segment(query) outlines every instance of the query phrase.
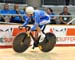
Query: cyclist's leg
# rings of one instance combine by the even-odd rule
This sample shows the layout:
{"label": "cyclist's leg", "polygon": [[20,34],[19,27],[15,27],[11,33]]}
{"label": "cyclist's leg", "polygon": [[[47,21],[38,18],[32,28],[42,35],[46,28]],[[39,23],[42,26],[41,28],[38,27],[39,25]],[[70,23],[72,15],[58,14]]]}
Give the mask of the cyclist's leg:
{"label": "cyclist's leg", "polygon": [[[45,25],[38,25],[40,26],[36,25],[38,26],[34,25],[31,29],[33,31],[35,31],[36,30],[34,43],[33,49],[34,47],[38,47],[39,41],[39,36],[42,35],[43,36],[44,35],[42,31],[42,30]],[[41,38],[42,38],[42,37],[41,36]]]}
{"label": "cyclist's leg", "polygon": [[[50,19],[49,16],[45,16],[45,18],[39,19],[42,21],[38,24],[41,25],[43,25],[44,26],[49,23],[50,23]],[[45,33],[44,35],[42,31],[38,26],[37,29],[39,32],[41,36],[39,40],[39,42],[42,42],[44,40],[45,36]]]}
{"label": "cyclist's leg", "polygon": [[43,29],[45,25],[40,25],[36,27],[36,28],[38,32],[40,37],[39,42],[42,42],[44,40],[45,36],[46,35],[42,32],[42,28]]}
{"label": "cyclist's leg", "polygon": [[36,25],[34,25],[31,29],[31,31],[35,31],[35,35],[34,40],[33,49],[36,47],[38,47],[38,42],[39,44],[38,37],[38,33],[36,27]]}
{"label": "cyclist's leg", "polygon": [[49,21],[51,20],[44,20],[46,19],[42,20],[39,24],[41,26],[43,26],[41,27],[36,26],[38,27],[37,28],[38,32],[41,36],[39,40],[39,42],[42,42],[44,40],[45,36],[45,35],[42,31],[41,29],[42,27],[51,22]]}
{"label": "cyclist's leg", "polygon": [[32,28],[32,31],[37,30],[35,31],[39,34],[35,34],[37,35],[40,34],[38,35],[43,35],[43,32],[42,31],[45,25],[39,25],[35,26],[35,24]]}
{"label": "cyclist's leg", "polygon": [[37,26],[37,29],[39,33],[43,36],[45,36],[42,32],[41,28],[42,30],[42,26],[43,28],[46,24],[50,23],[50,19],[49,16],[44,16],[46,17],[41,19],[40,18],[41,22],[39,22],[39,25],[40,27]]}

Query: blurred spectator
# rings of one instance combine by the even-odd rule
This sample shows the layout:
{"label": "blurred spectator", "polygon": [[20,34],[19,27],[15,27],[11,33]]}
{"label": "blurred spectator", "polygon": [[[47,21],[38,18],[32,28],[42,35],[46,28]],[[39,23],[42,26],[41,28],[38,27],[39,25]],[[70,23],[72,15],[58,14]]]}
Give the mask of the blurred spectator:
{"label": "blurred spectator", "polygon": [[25,7],[24,6],[23,10],[20,11],[21,14],[26,14],[25,9],[27,8]]}
{"label": "blurred spectator", "polygon": [[[63,12],[59,14],[61,15],[65,15],[65,16],[60,16],[59,18],[60,20],[60,24],[66,24],[71,20],[71,16],[70,18],[71,14],[71,13],[68,12],[68,8],[66,7],[64,7],[63,10]],[[70,16],[66,16],[67,15],[68,15]]]}
{"label": "blurred spectator", "polygon": [[56,24],[56,18],[55,14],[51,8],[47,8],[47,12],[49,15],[51,19],[51,23],[49,24]]}
{"label": "blurred spectator", "polygon": [[23,10],[20,11],[20,12],[22,16],[20,16],[21,20],[24,21],[25,21],[26,15],[26,11],[25,13],[26,7],[24,7]]}
{"label": "blurred spectator", "polygon": [[65,0],[65,4],[68,5],[69,5],[70,0]]}
{"label": "blurred spectator", "polygon": [[10,18],[9,13],[10,15],[9,5],[7,4],[5,4],[4,7],[0,12],[1,16],[0,14],[1,20],[3,22],[9,22],[10,20]]}
{"label": "blurred spectator", "polygon": [[9,22],[19,23],[23,23],[25,21],[22,21],[21,16],[15,16],[21,14],[20,10],[19,12],[19,7],[17,3],[16,5],[15,3],[14,8],[15,9],[11,10],[11,14],[14,16],[11,17],[11,21]]}

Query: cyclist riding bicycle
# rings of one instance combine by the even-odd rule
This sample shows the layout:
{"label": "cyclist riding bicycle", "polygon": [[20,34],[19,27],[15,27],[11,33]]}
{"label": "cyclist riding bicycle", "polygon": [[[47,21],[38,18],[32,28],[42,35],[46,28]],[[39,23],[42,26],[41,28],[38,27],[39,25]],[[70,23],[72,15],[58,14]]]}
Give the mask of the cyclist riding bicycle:
{"label": "cyclist riding bicycle", "polygon": [[[39,41],[36,43],[37,44],[43,41],[45,37],[45,35],[42,31],[42,29],[46,24],[50,23],[50,17],[45,11],[37,9],[35,11],[33,7],[30,6],[26,8],[26,16],[25,21],[23,25],[24,27],[28,25],[31,17],[34,19],[34,24],[32,28],[31,27],[31,31],[32,31],[36,30],[38,33],[38,34],[40,37]],[[30,32],[29,30],[28,35]],[[35,43],[33,44],[35,45]]]}

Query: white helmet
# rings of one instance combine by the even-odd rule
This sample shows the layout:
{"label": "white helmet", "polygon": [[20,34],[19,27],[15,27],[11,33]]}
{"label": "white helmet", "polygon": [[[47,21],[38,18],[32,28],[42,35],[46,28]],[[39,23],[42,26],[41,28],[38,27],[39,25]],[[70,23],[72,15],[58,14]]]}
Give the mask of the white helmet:
{"label": "white helmet", "polygon": [[34,10],[34,8],[30,6],[26,8],[26,13],[29,14],[33,14]]}

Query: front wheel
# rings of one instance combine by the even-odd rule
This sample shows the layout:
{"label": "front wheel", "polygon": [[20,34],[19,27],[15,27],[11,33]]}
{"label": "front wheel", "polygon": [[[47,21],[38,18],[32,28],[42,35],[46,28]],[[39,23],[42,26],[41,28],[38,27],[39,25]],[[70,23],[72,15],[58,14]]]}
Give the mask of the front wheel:
{"label": "front wheel", "polygon": [[27,36],[27,34],[23,32],[19,34],[14,38],[13,45],[13,50],[16,52],[21,53],[25,51],[30,45],[30,41],[31,41],[29,36]]}
{"label": "front wheel", "polygon": [[39,45],[38,46],[40,50],[44,52],[48,52],[52,50],[54,47],[56,43],[56,36],[52,33],[47,33],[45,34],[46,36],[43,42],[39,43]]}

